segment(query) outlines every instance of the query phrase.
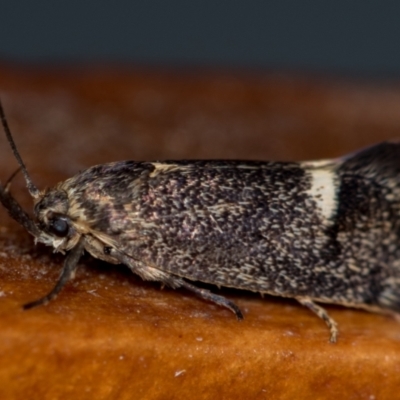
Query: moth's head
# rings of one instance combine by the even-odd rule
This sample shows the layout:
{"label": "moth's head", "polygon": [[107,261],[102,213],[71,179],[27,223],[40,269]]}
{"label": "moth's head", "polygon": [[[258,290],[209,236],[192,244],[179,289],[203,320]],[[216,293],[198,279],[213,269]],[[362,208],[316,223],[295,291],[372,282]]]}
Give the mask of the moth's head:
{"label": "moth's head", "polygon": [[54,247],[55,249],[61,251],[68,250],[76,245],[80,235],[76,230],[68,214],[69,206],[69,202],[67,194],[65,191],[56,188],[41,193],[36,201],[34,210],[38,226],[41,232],[41,233],[37,238],[38,241]]}

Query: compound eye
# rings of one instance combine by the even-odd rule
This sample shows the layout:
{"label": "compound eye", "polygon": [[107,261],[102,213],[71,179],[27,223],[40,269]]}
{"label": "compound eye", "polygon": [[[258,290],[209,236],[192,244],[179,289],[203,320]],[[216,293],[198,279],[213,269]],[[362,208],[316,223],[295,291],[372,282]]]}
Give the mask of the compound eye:
{"label": "compound eye", "polygon": [[56,217],[50,221],[50,226],[49,226],[51,233],[52,233],[59,237],[64,237],[68,235],[69,231],[69,225],[66,219],[61,217]]}

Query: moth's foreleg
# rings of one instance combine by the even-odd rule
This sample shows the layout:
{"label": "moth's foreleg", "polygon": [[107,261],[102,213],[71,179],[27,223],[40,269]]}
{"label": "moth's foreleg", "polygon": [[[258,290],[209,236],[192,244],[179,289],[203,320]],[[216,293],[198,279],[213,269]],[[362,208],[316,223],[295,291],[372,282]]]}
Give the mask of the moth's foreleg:
{"label": "moth's foreleg", "polygon": [[324,320],[328,327],[330,331],[330,342],[335,343],[337,340],[338,331],[337,324],[334,319],[331,318],[325,309],[315,303],[308,297],[296,297],[296,300],[308,308],[313,312],[319,317]]}
{"label": "moth's foreleg", "polygon": [[243,315],[241,311],[237,305],[233,302],[229,300],[224,297],[213,293],[206,289],[196,287],[196,286],[189,283],[181,279],[179,279],[180,286],[188,290],[194,292],[198,296],[206,300],[214,303],[220,306],[227,308],[233,312],[236,316],[238,320],[243,320]]}
{"label": "moth's foreleg", "polygon": [[82,254],[84,247],[84,240],[81,238],[77,245],[70,251],[65,261],[63,269],[59,279],[57,283],[51,292],[47,295],[42,298],[32,302],[26,304],[22,307],[26,310],[40,305],[44,305],[48,304],[51,300],[55,298],[62,289],[67,282],[73,278],[77,268],[78,262]]}

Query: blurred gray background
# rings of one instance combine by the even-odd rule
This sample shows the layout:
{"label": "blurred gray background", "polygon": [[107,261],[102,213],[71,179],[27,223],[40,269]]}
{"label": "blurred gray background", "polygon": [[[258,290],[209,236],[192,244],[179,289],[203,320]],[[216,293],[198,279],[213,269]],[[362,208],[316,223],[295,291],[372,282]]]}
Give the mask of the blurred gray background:
{"label": "blurred gray background", "polygon": [[0,61],[30,63],[74,64],[98,62],[108,64],[184,67],[221,67],[303,71],[357,75],[398,76],[400,72],[400,1],[306,1],[302,0],[258,1],[202,1],[192,0],[112,1],[98,0],[94,1],[76,0],[63,1],[1,0],[0,5]]}

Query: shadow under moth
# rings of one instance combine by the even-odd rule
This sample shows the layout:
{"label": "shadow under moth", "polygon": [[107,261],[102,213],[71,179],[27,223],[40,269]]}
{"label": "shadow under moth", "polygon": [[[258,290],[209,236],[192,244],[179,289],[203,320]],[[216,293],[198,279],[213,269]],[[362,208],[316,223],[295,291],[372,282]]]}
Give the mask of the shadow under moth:
{"label": "shadow under moth", "polygon": [[178,161],[146,162],[124,161],[94,166],[51,188],[40,191],[33,183],[15,145],[0,103],[0,116],[8,141],[19,164],[34,202],[34,219],[30,217],[10,194],[8,185],[0,185],[0,201],[12,217],[40,242],[53,247],[55,251],[68,252],[61,275],[53,290],[43,298],[25,305],[25,309],[49,303],[74,275],[80,258],[84,250],[97,258],[113,264],[124,264],[145,280],[158,281],[173,288],[183,287],[203,298],[231,310],[239,320],[243,318],[241,311],[231,300],[189,283],[195,281],[296,299],[325,321],[330,330],[330,342],[337,340],[337,324],[318,303],[331,303],[394,315],[400,308],[400,144],[385,142],[342,158],[312,162],[202,161]]}

